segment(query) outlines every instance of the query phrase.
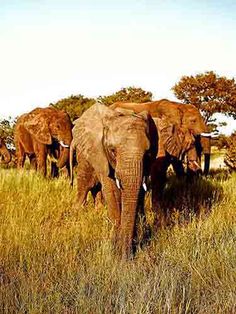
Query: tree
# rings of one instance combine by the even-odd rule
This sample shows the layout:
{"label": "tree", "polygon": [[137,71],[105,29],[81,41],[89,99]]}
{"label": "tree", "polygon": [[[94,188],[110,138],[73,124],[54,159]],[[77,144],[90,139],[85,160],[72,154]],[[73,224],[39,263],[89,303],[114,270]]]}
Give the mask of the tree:
{"label": "tree", "polygon": [[8,147],[12,148],[15,146],[14,143],[14,128],[16,121],[16,119],[12,119],[10,116],[8,119],[4,119],[0,120],[0,137],[3,138]]}
{"label": "tree", "polygon": [[55,103],[55,104],[52,103],[48,106],[52,106],[58,109],[62,109],[66,111],[70,117],[72,121],[73,121],[82,115],[82,113],[95,103],[95,99],[91,98],[87,98],[80,94],[78,95],[71,95],[70,97],[62,99]]}
{"label": "tree", "polygon": [[216,138],[212,138],[211,141],[212,146],[216,146],[219,150],[228,148],[229,146],[229,136],[223,135],[225,134],[221,134]]}
{"label": "tree", "polygon": [[234,78],[232,79],[228,79],[224,76],[220,77],[212,71],[191,76],[183,76],[180,80],[172,89],[174,93],[177,98],[185,103],[191,103],[197,107],[202,113],[207,124],[213,121],[212,117],[214,113],[222,113],[229,116],[236,118],[236,86]]}
{"label": "tree", "polygon": [[120,90],[108,96],[100,96],[99,95],[98,100],[106,105],[110,105],[118,101],[124,101],[141,103],[142,102],[148,102],[152,100],[152,93],[148,91],[144,91],[142,88],[130,87],[126,87],[128,88],[123,88]]}

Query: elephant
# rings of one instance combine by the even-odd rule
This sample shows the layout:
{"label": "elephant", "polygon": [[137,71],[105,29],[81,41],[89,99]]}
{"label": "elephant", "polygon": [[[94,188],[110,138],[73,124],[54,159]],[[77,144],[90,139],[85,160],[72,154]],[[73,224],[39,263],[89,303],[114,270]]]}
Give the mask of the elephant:
{"label": "elephant", "polygon": [[77,169],[77,191],[76,208],[81,208],[85,202],[87,194],[90,191],[99,183],[101,184],[102,192],[108,207],[108,213],[114,227],[114,239],[119,253],[124,260],[131,257],[133,253],[136,220],[138,211],[143,211],[144,195],[147,189],[145,178],[149,175],[152,161],[154,161],[157,151],[157,135],[155,126],[151,116],[146,112],[142,112],[136,115],[133,111],[127,110],[113,110],[102,104],[96,103],[84,112],[80,118],[73,122],[74,126],[72,130],[73,138],[70,150],[70,168],[72,173],[72,162],[75,149],[78,164]]}
{"label": "elephant", "polygon": [[[184,170],[182,164],[182,158],[186,154],[188,171],[192,173],[200,173],[201,171],[197,146],[196,142],[202,132],[206,132],[206,127],[198,110],[193,105],[182,105],[164,100],[160,101],[139,104],[137,103],[130,103],[118,102],[111,105],[110,108],[115,109],[121,108],[135,111],[137,113],[147,110],[151,115],[155,123],[157,129],[159,142],[158,143],[158,153],[155,162],[152,163],[151,172],[152,202],[152,207],[155,214],[155,226],[165,226],[166,222],[166,211],[161,205],[163,198],[163,190],[165,186],[167,178],[167,169],[171,163],[177,175],[180,176],[184,174]],[[185,106],[189,109],[185,113]],[[192,118],[194,112],[197,114]]]}
{"label": "elephant", "polygon": [[[111,108],[117,108],[115,107],[131,109],[136,112],[140,112],[146,110],[150,113],[152,117],[166,117],[170,123],[181,127],[182,129],[189,130],[195,138],[195,146],[197,151],[198,159],[199,164],[201,161],[201,154],[203,153],[205,158],[204,169],[203,173],[206,175],[208,174],[210,166],[210,157],[211,149],[210,140],[213,133],[209,133],[206,125],[198,109],[194,105],[190,104],[184,104],[172,101],[165,99],[143,103],[139,103],[117,102],[112,105],[111,104]],[[181,163],[177,162],[173,167],[174,167],[177,173],[182,173],[181,167]]]}
{"label": "elephant", "polygon": [[6,164],[10,163],[12,159],[12,155],[10,151],[6,146],[5,142],[3,138],[0,138],[0,155],[1,161],[0,159],[0,164]]}
{"label": "elephant", "polygon": [[18,119],[16,123],[14,135],[16,148],[17,164],[17,168],[23,168],[26,156],[29,158],[31,166],[36,169],[46,177],[46,164],[47,156],[50,156],[52,160],[51,167],[52,165],[51,173],[52,177],[58,175],[58,168],[62,168],[69,164],[69,149],[72,138],[72,124],[68,115],[65,111],[50,107],[44,108],[37,108],[28,113],[21,115]]}

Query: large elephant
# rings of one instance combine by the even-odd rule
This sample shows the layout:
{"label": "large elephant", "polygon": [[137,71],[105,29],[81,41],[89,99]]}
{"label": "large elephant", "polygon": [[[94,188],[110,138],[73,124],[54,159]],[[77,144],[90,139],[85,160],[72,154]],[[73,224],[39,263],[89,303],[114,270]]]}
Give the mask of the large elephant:
{"label": "large elephant", "polygon": [[[175,125],[180,127],[184,130],[189,130],[195,138],[195,146],[197,151],[199,164],[201,160],[201,154],[203,153],[205,157],[204,170],[204,174],[208,174],[210,165],[210,157],[211,147],[210,143],[211,133],[209,133],[206,125],[198,109],[194,105],[188,104],[184,104],[164,99],[145,103],[135,103],[119,102],[115,103],[110,107],[115,108],[117,107],[131,109],[136,112],[140,112],[144,110],[148,111],[152,117],[166,117],[169,122]],[[176,171],[178,171],[181,164],[179,162],[177,168],[176,166]]]}
{"label": "large elephant", "polygon": [[92,190],[95,185],[100,181],[103,195],[108,206],[109,216],[114,225],[116,244],[123,258],[129,257],[132,251],[132,247],[135,231],[135,224],[138,208],[142,208],[144,196],[146,188],[145,179],[149,174],[152,160],[154,160],[157,152],[157,135],[155,126],[151,116],[144,112],[138,114],[125,110],[113,110],[104,105],[97,103],[90,108],[78,119],[74,123],[75,125],[72,131],[73,135],[70,152],[71,164],[75,148],[78,165],[77,168],[77,186],[78,190],[77,195],[76,206],[80,207],[84,204],[88,192]]}
{"label": "large elephant", "polygon": [[17,161],[17,168],[24,167],[25,157],[28,156],[30,160],[31,165],[38,170],[45,176],[46,174],[46,164],[47,156],[51,156],[54,161],[52,165],[52,174],[56,172],[54,167],[61,168],[65,166],[69,163],[69,148],[72,138],[72,124],[67,113],[62,110],[59,110],[52,107],[45,108],[37,108],[28,113],[24,114],[18,118],[15,128],[15,138]]}
{"label": "large elephant", "polygon": [[[115,103],[109,107],[113,109],[121,108],[126,109],[133,110],[137,113],[146,110],[150,113],[155,122],[158,134],[158,152],[156,160],[152,165],[151,172],[152,198],[152,205],[154,212],[156,215],[156,225],[164,226],[166,222],[166,211],[161,205],[163,195],[163,191],[166,181],[167,169],[171,163],[177,175],[181,176],[183,173],[182,158],[186,154],[188,170],[194,173],[200,172],[201,170],[196,142],[202,132],[206,132],[206,128],[202,118],[198,110],[193,105],[181,105],[163,100],[163,101],[138,104],[139,103],[122,103],[124,102]],[[193,118],[192,115],[194,112],[197,113]],[[189,111],[184,109],[189,108]]]}
{"label": "large elephant", "polygon": [[7,149],[9,148],[7,148],[3,138],[0,138],[0,164],[6,164],[10,163],[10,162],[12,158],[12,156],[10,150]]}

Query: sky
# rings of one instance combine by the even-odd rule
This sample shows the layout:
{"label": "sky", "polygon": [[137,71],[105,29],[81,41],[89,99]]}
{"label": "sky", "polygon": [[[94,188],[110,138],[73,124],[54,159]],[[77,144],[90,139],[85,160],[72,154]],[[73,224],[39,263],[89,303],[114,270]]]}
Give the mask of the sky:
{"label": "sky", "polygon": [[[155,99],[166,98],[176,100],[171,89],[183,75],[194,75],[210,70],[230,78],[236,77],[235,67],[236,45],[236,0],[94,0],[0,0],[0,118],[15,117],[36,107],[44,107],[65,97],[81,94],[87,97],[96,97],[113,93],[124,87],[132,86],[139,87],[152,92]],[[218,115],[218,120],[228,122],[229,124],[220,131],[229,135],[236,126],[236,121]]]}

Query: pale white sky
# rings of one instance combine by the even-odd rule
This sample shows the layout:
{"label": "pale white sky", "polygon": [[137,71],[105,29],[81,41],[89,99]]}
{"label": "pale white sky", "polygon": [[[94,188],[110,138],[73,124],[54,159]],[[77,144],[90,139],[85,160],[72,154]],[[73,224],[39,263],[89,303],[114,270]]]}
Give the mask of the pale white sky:
{"label": "pale white sky", "polygon": [[[112,93],[123,87],[132,86],[140,87],[153,93],[155,99],[166,98],[175,99],[170,89],[184,75],[194,75],[200,72],[213,70],[220,75],[224,75],[230,78],[235,77],[236,33],[236,2],[232,0],[177,0],[69,0],[0,0],[0,117],[16,116],[37,106],[43,107],[62,98],[72,95],[81,94],[88,97],[95,97]],[[236,121],[230,119],[227,127],[222,131],[229,133],[236,128]]]}

